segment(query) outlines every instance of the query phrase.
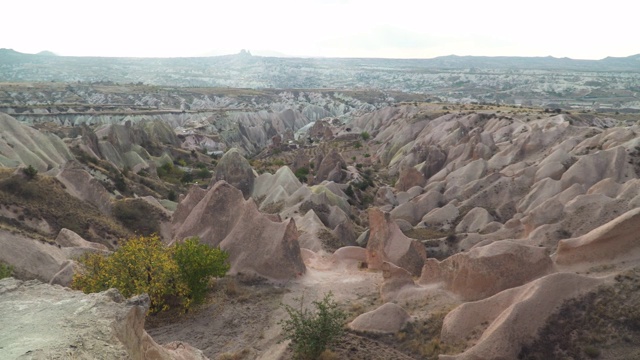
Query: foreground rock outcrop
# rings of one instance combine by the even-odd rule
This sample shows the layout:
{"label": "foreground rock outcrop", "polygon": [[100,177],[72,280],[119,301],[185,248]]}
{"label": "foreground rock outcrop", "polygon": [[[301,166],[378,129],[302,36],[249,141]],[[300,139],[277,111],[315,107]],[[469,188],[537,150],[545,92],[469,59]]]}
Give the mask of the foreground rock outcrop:
{"label": "foreground rock outcrop", "polygon": [[288,280],[301,275],[306,271],[300,252],[297,229],[294,220],[281,221],[277,215],[269,216],[260,212],[252,199],[245,200],[241,191],[224,181],[215,183],[202,198],[201,191],[195,188],[177,205],[176,214],[181,214],[173,221],[174,241],[181,241],[186,238],[197,236],[205,243],[228,251],[230,255],[231,275],[240,273],[256,275],[275,280]]}
{"label": "foreground rock outcrop", "polygon": [[89,295],[57,286],[43,284],[37,281],[23,281],[7,278],[0,281],[0,359],[56,359],[60,358],[87,359],[130,359],[163,360],[177,359],[188,360],[202,360],[207,359],[200,351],[181,341],[159,346],[144,330],[145,317],[149,304],[149,298],[145,295],[126,300],[114,289],[99,293]]}

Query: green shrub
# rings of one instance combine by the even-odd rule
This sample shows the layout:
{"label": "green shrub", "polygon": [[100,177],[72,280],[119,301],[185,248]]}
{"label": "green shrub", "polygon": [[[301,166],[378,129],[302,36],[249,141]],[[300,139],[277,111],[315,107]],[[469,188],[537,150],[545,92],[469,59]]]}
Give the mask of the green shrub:
{"label": "green shrub", "polygon": [[184,297],[187,292],[185,284],[174,281],[179,273],[178,266],[166,249],[159,237],[154,235],[147,237],[142,236],[128,239],[120,248],[110,255],[90,254],[82,258],[80,262],[84,267],[83,271],[75,275],[72,282],[72,288],[81,290],[86,293],[100,292],[112,288],[118,289],[123,296],[127,297],[147,293],[151,299],[150,312],[157,312],[168,308],[165,302],[169,295]]}
{"label": "green shrub", "polygon": [[30,180],[35,178],[38,172],[38,170],[31,165],[30,165],[26,168],[25,168],[22,170],[25,176]]}
{"label": "green shrub", "polygon": [[3,264],[5,263],[0,262],[0,279],[11,277],[13,273],[13,267],[9,265]]}
{"label": "green shrub", "polygon": [[126,297],[147,293],[151,299],[150,312],[154,313],[168,309],[167,300],[172,297],[177,299],[185,309],[204,299],[210,276],[224,276],[228,268],[226,261],[229,254],[217,249],[213,249],[199,243],[197,239],[189,239],[186,243],[170,247],[165,246],[157,235],[135,237],[125,241],[123,245],[110,255],[89,254],[79,260],[84,269],[75,275],[72,282],[72,288],[81,290],[86,293],[100,292],[115,287]]}
{"label": "green shrub", "polygon": [[307,181],[307,176],[309,173],[309,169],[305,167],[301,167],[295,171],[295,175],[302,183],[306,183]]}
{"label": "green shrub", "polygon": [[360,134],[361,136],[361,138],[365,141],[369,140],[370,138],[370,134],[368,132],[364,131]]}
{"label": "green shrub", "polygon": [[190,183],[194,181],[194,177],[192,173],[190,172],[184,172],[180,179],[180,183],[181,182],[184,184]]}
{"label": "green shrub", "polygon": [[303,299],[300,299],[300,310],[287,305],[283,305],[289,316],[289,320],[283,320],[278,323],[282,326],[285,339],[291,340],[291,345],[296,359],[317,359],[324,350],[336,342],[342,335],[344,331],[344,322],[347,316],[332,299],[332,293],[328,292],[321,301],[314,301],[315,312],[303,308]]}
{"label": "green shrub", "polygon": [[204,300],[208,287],[210,277],[223,277],[230,267],[227,261],[229,256],[227,252],[200,243],[197,237],[187,239],[181,243],[177,243],[174,247],[173,254],[173,258],[176,262],[180,271],[181,280],[187,285],[189,291],[188,296],[190,302],[196,303],[200,303]]}
{"label": "green shrub", "polygon": [[196,174],[198,178],[202,179],[206,179],[211,177],[211,171],[206,168],[199,168]]}
{"label": "green shrub", "polygon": [[178,167],[174,166],[174,163],[167,162],[161,166],[156,169],[157,174],[159,178],[170,183],[174,183],[175,184],[181,181],[182,178],[186,173]]}
{"label": "green shrub", "polygon": [[116,188],[120,193],[124,193],[126,192],[128,188],[125,180],[123,175],[121,174],[119,174],[115,177],[114,184]]}

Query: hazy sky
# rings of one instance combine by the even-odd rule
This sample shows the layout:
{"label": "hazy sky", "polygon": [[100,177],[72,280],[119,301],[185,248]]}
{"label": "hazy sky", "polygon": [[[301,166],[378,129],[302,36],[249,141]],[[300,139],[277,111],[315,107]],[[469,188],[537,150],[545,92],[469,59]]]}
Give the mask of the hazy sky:
{"label": "hazy sky", "polygon": [[219,0],[200,1],[124,0],[95,1],[84,0],[9,0],[2,5],[4,15],[0,23],[0,47],[30,53],[49,50],[61,55],[166,57],[191,56],[235,53],[244,48],[256,53],[267,50],[295,56],[428,58],[450,54],[463,55],[553,56],[586,59],[598,59],[608,56],[626,56],[640,53],[635,3],[626,0],[590,1],[555,0],[517,1],[489,0],[441,0],[437,1],[399,0]]}

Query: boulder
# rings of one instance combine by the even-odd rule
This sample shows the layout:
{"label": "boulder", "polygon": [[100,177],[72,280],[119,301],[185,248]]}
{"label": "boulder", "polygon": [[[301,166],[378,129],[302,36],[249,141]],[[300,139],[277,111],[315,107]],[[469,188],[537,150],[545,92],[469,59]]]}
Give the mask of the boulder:
{"label": "boulder", "polygon": [[421,269],[427,257],[426,250],[423,244],[413,239],[406,237],[389,215],[376,208],[369,209],[369,223],[370,227],[369,238],[367,245],[367,262],[370,268],[375,269],[381,269],[382,264],[386,261],[390,262],[407,270],[416,276],[420,274]]}
{"label": "boulder", "polygon": [[422,219],[423,225],[429,227],[433,227],[445,230],[451,229],[453,222],[457,219],[459,215],[459,210],[454,204],[450,203],[443,207],[435,209],[426,214]]}
{"label": "boulder", "polygon": [[54,244],[46,243],[26,237],[20,234],[14,234],[5,230],[0,230],[0,261],[13,267],[15,277],[22,279],[37,279],[43,282],[49,282],[61,268],[67,259],[67,253]]}
{"label": "boulder", "polygon": [[109,250],[105,245],[93,242],[89,242],[74,232],[68,229],[64,228],[59,231],[57,238],[56,236],[55,242],[61,246],[66,248],[71,247],[90,248],[103,251],[107,251]]}
{"label": "boulder", "polygon": [[7,359],[23,358],[36,359],[72,358],[85,359],[133,359],[168,360],[172,359],[201,360],[207,359],[202,352],[185,343],[174,343],[163,346],[156,343],[144,329],[145,316],[148,310],[149,300],[147,294],[125,300],[115,288],[100,293],[88,294],[34,281],[21,281],[9,278],[0,280],[0,316],[3,324],[0,328],[0,358]]}
{"label": "boulder", "polygon": [[409,314],[400,306],[396,304],[388,302],[374,310],[360,315],[350,323],[348,325],[349,328],[356,331],[375,333],[390,334],[396,333],[400,331],[410,319]]}
{"label": "boulder", "polygon": [[534,182],[547,178],[554,180],[559,180],[566,169],[562,163],[557,161],[551,161],[553,162],[548,162],[538,168],[535,175]]}
{"label": "boulder", "polygon": [[395,185],[395,188],[400,191],[406,191],[415,186],[424,187],[426,180],[422,173],[421,173],[413,167],[409,167],[401,171],[398,180]]}
{"label": "boulder", "polygon": [[476,207],[469,211],[455,228],[456,233],[471,232],[479,232],[495,219],[493,218],[486,209],[480,207]]}
{"label": "boulder", "polygon": [[544,248],[523,245],[503,239],[484,246],[474,248],[467,252],[455,254],[444,260],[428,259],[425,264],[418,284],[443,283],[446,289],[460,296],[467,301],[472,301],[488,297],[506,289],[522,285],[532,280],[547,274],[553,270],[553,263]]}
{"label": "boulder", "polygon": [[343,261],[354,261],[362,264],[366,262],[366,249],[356,246],[346,246],[338,249],[334,252],[331,256],[332,261],[338,262]]}
{"label": "boulder", "polygon": [[397,201],[394,193],[392,188],[388,186],[380,186],[376,192],[374,199],[374,205],[378,206],[389,205],[387,204],[393,205],[397,205]]}
{"label": "boulder", "polygon": [[391,212],[391,216],[395,219],[403,219],[415,226],[426,214],[440,206],[443,199],[442,194],[437,189],[433,189],[416,197],[409,202],[396,207]]}
{"label": "boulder", "polygon": [[[192,209],[181,224],[174,217],[175,241],[180,241],[189,237],[198,236],[203,242],[215,247],[219,246],[230,253],[231,274],[242,273],[256,275],[276,281],[287,280],[299,276],[305,272],[305,267],[300,254],[300,247],[298,241],[298,231],[294,221],[290,219],[283,222],[259,212],[253,199],[244,200],[242,192],[224,181],[220,181],[212,186],[205,195]],[[183,206],[187,209],[191,204]],[[183,201],[188,201],[187,196]]]}
{"label": "boulder", "polygon": [[255,177],[252,167],[246,159],[241,155],[239,150],[235,148],[232,148],[224,154],[217,164],[215,171],[215,175],[210,185],[212,186],[217,182],[223,180],[242,191],[242,193],[245,199],[249,198],[253,192]]}

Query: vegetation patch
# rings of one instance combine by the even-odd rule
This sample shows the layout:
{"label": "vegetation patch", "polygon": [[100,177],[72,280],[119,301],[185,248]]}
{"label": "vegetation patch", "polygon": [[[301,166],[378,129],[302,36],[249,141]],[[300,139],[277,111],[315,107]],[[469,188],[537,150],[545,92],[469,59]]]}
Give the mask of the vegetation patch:
{"label": "vegetation patch", "polygon": [[294,353],[295,359],[317,359],[325,350],[338,341],[344,332],[344,322],[347,316],[339,307],[337,303],[332,299],[333,295],[329,291],[322,300],[313,302],[314,312],[304,307],[303,298],[297,299],[300,303],[300,308],[295,308],[288,305],[283,306],[290,318],[279,322],[282,327],[285,339],[291,340],[291,347]]}
{"label": "vegetation patch", "polygon": [[118,289],[123,296],[128,297],[145,293],[149,295],[151,301],[150,310],[153,313],[168,309],[170,300],[176,301],[186,309],[203,301],[211,278],[224,276],[229,269],[228,253],[216,248],[212,248],[204,244],[200,244],[197,238],[188,239],[171,247],[164,246],[159,236],[136,236],[126,241],[113,253],[109,255],[94,253],[87,255],[79,260],[84,269],[73,277],[72,288],[88,293],[98,292],[113,288]]}
{"label": "vegetation patch", "polygon": [[162,221],[169,221],[168,217],[159,209],[142,199],[126,199],[116,202],[113,208],[113,216],[128,229],[133,232],[141,235],[148,236],[152,234],[160,233],[160,225]]}
{"label": "vegetation patch", "polygon": [[426,240],[439,239],[444,237],[448,237],[451,233],[432,228],[412,228],[403,232],[405,236],[418,240]]}
{"label": "vegetation patch", "polygon": [[0,262],[0,279],[11,277],[13,274],[13,267],[2,262]]}

